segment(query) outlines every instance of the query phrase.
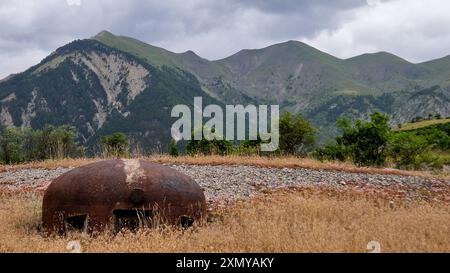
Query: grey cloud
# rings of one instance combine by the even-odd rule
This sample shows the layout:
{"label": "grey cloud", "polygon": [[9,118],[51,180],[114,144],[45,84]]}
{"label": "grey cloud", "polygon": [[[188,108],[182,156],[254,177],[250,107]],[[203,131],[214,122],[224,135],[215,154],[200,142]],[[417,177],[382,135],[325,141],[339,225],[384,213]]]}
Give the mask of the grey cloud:
{"label": "grey cloud", "polygon": [[337,12],[335,11],[354,8],[360,6],[367,5],[367,2],[364,0],[339,0],[335,1],[323,0],[280,0],[276,1],[258,0],[248,0],[246,1],[236,1],[236,3],[240,3],[241,5],[251,7],[255,7],[269,13],[284,13],[311,12],[326,11],[330,13]]}
{"label": "grey cloud", "polygon": [[[1,0],[0,8],[0,78],[18,70],[23,70],[34,64],[35,60],[44,57],[56,48],[76,39],[87,38],[102,30],[108,30],[114,33],[133,37],[178,52],[193,50],[202,56],[211,59],[222,58],[243,48],[258,48],[274,43],[294,39],[305,40],[333,54],[345,56],[358,53],[367,48],[381,49],[380,43],[384,43],[387,49],[394,48],[399,44],[407,43],[409,39],[395,39],[395,31],[389,31],[389,38],[364,33],[363,26],[382,34],[383,30],[377,25],[390,26],[379,22],[384,22],[383,16],[394,22],[396,18],[388,18],[396,15],[385,15],[386,9],[372,15],[366,0],[340,0],[332,1],[322,0],[310,1],[288,0],[249,0],[245,1],[231,0],[193,0],[189,1],[177,0],[164,1],[150,0],[133,0],[127,1],[105,0],[82,0],[81,6],[68,6],[65,0]],[[437,37],[442,34],[437,25],[435,15],[416,29],[426,35]],[[416,40],[407,51],[409,56],[417,54],[416,59],[424,58],[424,49],[418,46]],[[405,5],[419,0],[391,0]],[[443,46],[435,47],[442,51],[445,46],[450,46],[446,41]],[[436,4],[428,3],[427,7],[437,9]],[[368,15],[380,21],[366,19]],[[428,18],[425,10],[420,16]],[[448,21],[443,16],[443,25]],[[25,57],[30,55],[37,54],[33,58]],[[435,3],[440,0],[428,0]],[[399,27],[399,33],[405,31]],[[15,60],[14,65],[7,64]],[[411,13],[417,12],[411,8]]]}

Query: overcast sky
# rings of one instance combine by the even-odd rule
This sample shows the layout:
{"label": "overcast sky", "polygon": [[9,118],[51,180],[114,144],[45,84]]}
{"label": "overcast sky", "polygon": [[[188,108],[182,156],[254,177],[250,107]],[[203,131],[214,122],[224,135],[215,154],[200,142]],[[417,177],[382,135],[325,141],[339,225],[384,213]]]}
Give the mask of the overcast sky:
{"label": "overcast sky", "polygon": [[260,48],[275,43],[291,40],[303,41],[319,49],[339,57],[345,58],[369,52],[386,51],[393,53],[413,62],[419,62],[450,55],[450,0],[313,0],[309,1],[295,0],[249,0],[245,1],[229,0],[129,0],[125,1],[109,0],[0,0],[0,79],[10,74],[22,71],[39,61],[57,48],[75,39],[88,38],[103,30],[108,30],[114,33],[134,37],[149,43],[177,52],[192,50],[204,58],[217,59],[226,57],[244,48]]}

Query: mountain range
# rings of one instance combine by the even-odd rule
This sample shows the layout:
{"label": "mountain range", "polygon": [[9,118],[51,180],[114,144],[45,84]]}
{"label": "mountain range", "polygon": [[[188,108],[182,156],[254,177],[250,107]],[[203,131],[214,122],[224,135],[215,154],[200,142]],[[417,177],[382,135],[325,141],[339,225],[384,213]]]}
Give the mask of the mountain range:
{"label": "mountain range", "polygon": [[21,73],[10,76],[0,81],[0,125],[39,128],[47,124],[57,125],[70,124],[78,128],[81,143],[93,146],[102,135],[120,131],[126,133],[132,141],[135,148],[143,152],[165,149],[170,137],[170,128],[175,119],[170,117],[172,106],[179,104],[192,105],[194,96],[202,96],[205,104],[279,104],[283,111],[300,112],[318,128],[320,142],[324,142],[337,133],[335,122],[339,117],[346,116],[366,119],[374,110],[389,114],[392,124],[404,123],[417,116],[440,115],[444,117],[450,116],[450,56],[424,63],[414,64],[387,52],[360,55],[349,59],[340,59],[298,41],[289,41],[260,49],[244,50],[224,59],[213,61],[202,58],[191,51],[176,53],[128,37],[118,36],[104,30],[91,38],[72,42],[58,49],[38,64]]}

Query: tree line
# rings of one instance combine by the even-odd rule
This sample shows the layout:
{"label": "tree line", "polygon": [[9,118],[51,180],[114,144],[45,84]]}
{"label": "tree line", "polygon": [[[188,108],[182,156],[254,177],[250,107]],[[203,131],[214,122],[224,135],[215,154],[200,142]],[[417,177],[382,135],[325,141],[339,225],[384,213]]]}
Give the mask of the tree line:
{"label": "tree line", "polygon": [[[286,112],[280,116],[280,145],[278,151],[264,154],[271,155],[310,156],[322,161],[348,161],[360,166],[386,166],[390,163],[401,169],[440,169],[445,165],[450,165],[450,123],[437,125],[409,131],[393,131],[389,125],[389,119],[387,115],[376,112],[371,115],[369,121],[358,119],[353,122],[348,118],[340,118],[336,124],[341,133],[334,140],[324,145],[316,147],[316,130],[309,121],[300,114],[293,114]],[[205,155],[216,154],[224,155],[231,154],[243,155],[254,154],[260,154],[259,147],[261,140],[241,142],[238,146],[227,140],[196,140],[189,141],[186,149],[187,153],[192,155],[201,154]],[[170,146],[170,154],[176,157],[179,153],[176,144],[172,139]]]}
{"label": "tree line", "polygon": [[[5,164],[14,164],[51,159],[76,158],[85,156],[87,149],[78,142],[78,133],[75,127],[67,125],[59,126],[46,125],[43,129],[34,130],[30,128],[26,128],[8,127],[3,129],[0,134],[0,163]],[[121,133],[114,133],[114,134],[102,137],[99,143],[101,150],[101,156],[106,157],[129,157],[129,142],[125,134]]]}
{"label": "tree line", "polygon": [[388,116],[379,113],[375,113],[370,116],[370,121],[358,120],[353,123],[347,118],[343,118],[338,121],[337,125],[341,132],[340,136],[336,137],[335,141],[317,149],[312,155],[321,160],[328,160],[351,161],[357,165],[362,166],[384,166],[388,163],[393,163],[397,168],[404,169],[440,169],[445,165],[450,164],[450,123],[436,125],[409,131],[392,131],[388,122]]}
{"label": "tree line", "polygon": [[27,128],[22,128],[10,127],[3,129],[0,135],[0,162],[4,164],[12,164],[50,159],[57,159],[61,158],[82,156],[85,149],[77,142],[78,134],[74,127],[66,125],[57,127],[48,125],[39,130],[35,130]]}
{"label": "tree line", "polygon": [[[340,118],[337,123],[340,133],[334,140],[325,145],[316,147],[316,130],[312,124],[300,114],[285,112],[280,117],[280,133],[279,150],[275,152],[260,152],[259,148],[263,142],[258,136],[257,140],[248,140],[237,143],[226,140],[189,140],[183,149],[187,155],[260,155],[277,156],[281,155],[302,156],[310,156],[322,161],[349,161],[360,166],[385,166],[390,162],[398,168],[409,169],[438,169],[450,163],[450,123],[426,127],[410,131],[391,131],[387,114],[373,113],[368,121],[359,119],[353,122],[347,118]],[[85,156],[87,150],[77,141],[78,133],[74,127],[66,125],[57,127],[50,125],[38,130],[9,127],[2,130],[0,134],[0,162],[4,164],[12,164],[33,161]],[[128,138],[125,134],[119,132],[111,135],[103,136],[99,141],[102,157],[130,157],[130,146]],[[168,153],[172,156],[178,156],[182,153],[179,148],[179,144],[172,139],[168,146]]]}

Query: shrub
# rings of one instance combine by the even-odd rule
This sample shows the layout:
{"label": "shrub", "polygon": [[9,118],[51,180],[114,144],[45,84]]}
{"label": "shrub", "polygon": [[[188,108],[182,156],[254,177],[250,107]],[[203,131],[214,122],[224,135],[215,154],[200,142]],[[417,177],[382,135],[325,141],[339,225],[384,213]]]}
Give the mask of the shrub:
{"label": "shrub", "polygon": [[[188,154],[193,155],[201,154],[206,155],[226,155],[232,152],[233,146],[232,142],[224,139],[222,140],[218,140],[215,138],[212,140],[207,140],[203,135],[203,129],[202,132],[202,140],[194,140],[194,131],[192,134],[192,139],[188,141],[186,149]],[[212,129],[211,131],[214,135],[215,131],[216,130]]]}
{"label": "shrub", "polygon": [[267,141],[263,141],[260,137],[259,133],[256,140],[247,140],[240,142],[238,146],[234,148],[233,153],[237,155],[242,155],[247,156],[251,155],[270,154],[269,152],[261,152],[260,149],[262,144],[267,143]]}
{"label": "shrub", "polygon": [[401,132],[392,135],[389,144],[389,153],[393,161],[398,168],[404,168],[409,169],[418,167],[419,156],[430,149],[427,139],[423,136],[417,135],[413,133],[409,132]]}
{"label": "shrub", "polygon": [[42,159],[47,159],[49,158],[56,159],[82,155],[83,153],[83,149],[76,140],[78,136],[76,129],[72,126],[65,125],[57,127],[48,125],[41,130],[34,131],[34,136],[38,145],[38,156]]}
{"label": "shrub", "polygon": [[417,135],[420,135],[425,137],[430,145],[433,145],[434,147],[435,148],[443,151],[450,150],[450,123],[445,123],[447,124],[441,124],[418,129],[414,131]]}
{"label": "shrub", "polygon": [[431,169],[433,170],[442,169],[445,163],[446,163],[444,158],[440,157],[435,154],[431,152],[427,152],[420,154],[416,159],[414,166],[415,169]]}
{"label": "shrub", "polygon": [[411,123],[414,123],[419,122],[424,120],[425,119],[421,116],[417,116],[411,120]]}
{"label": "shrub", "polygon": [[101,138],[100,144],[102,148],[103,154],[103,156],[108,157],[128,157],[129,155],[129,142],[125,134],[119,132],[111,135],[105,136]]}
{"label": "shrub", "polygon": [[175,157],[179,156],[179,150],[178,152],[177,142],[173,139],[172,139],[169,144],[169,155]]}
{"label": "shrub", "polygon": [[336,138],[336,144],[332,144],[318,149],[314,153],[316,157],[322,160],[339,160],[343,161],[350,158],[356,165],[382,165],[385,163],[387,155],[387,146],[390,134],[390,129],[388,123],[388,117],[379,113],[375,113],[370,116],[371,120],[369,121],[357,120],[353,126],[348,118],[339,119],[337,123],[338,127],[342,132],[342,135]]}
{"label": "shrub", "polygon": [[2,131],[0,138],[0,155],[2,163],[11,164],[20,163],[25,160],[25,155],[24,150],[22,144],[24,139],[24,135],[21,129],[12,127],[8,127]]}
{"label": "shrub", "polygon": [[345,147],[337,144],[328,144],[323,147],[319,148],[313,153],[313,157],[319,160],[324,161],[328,160],[329,161],[337,160],[340,161],[344,161],[348,159],[348,154],[349,154]]}
{"label": "shrub", "polygon": [[84,148],[78,144],[77,140],[78,134],[74,127],[65,125],[57,127],[48,125],[41,130],[26,129],[11,127],[5,128],[0,135],[0,161],[7,164],[12,164],[30,161],[50,159],[72,157],[80,156],[84,154]]}
{"label": "shrub", "polygon": [[279,123],[280,140],[279,147],[281,152],[283,153],[292,155],[297,154],[305,154],[305,148],[314,144],[316,139],[315,134],[315,130],[309,121],[304,118],[301,114],[293,114],[286,112],[281,115]]}
{"label": "shrub", "polygon": [[342,136],[337,138],[336,140],[339,145],[344,146],[349,155],[355,164],[360,165],[374,165],[379,166],[385,164],[387,153],[387,146],[390,134],[390,128],[388,124],[388,116],[379,113],[375,113],[370,116],[370,121],[357,120],[353,127],[348,119],[342,119],[338,121],[338,126],[343,132]]}

